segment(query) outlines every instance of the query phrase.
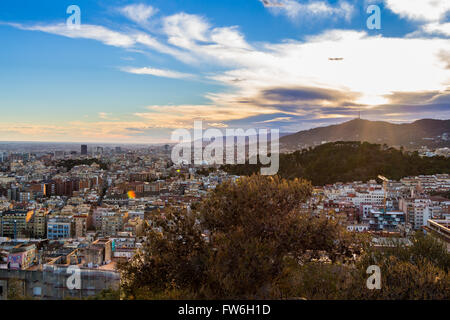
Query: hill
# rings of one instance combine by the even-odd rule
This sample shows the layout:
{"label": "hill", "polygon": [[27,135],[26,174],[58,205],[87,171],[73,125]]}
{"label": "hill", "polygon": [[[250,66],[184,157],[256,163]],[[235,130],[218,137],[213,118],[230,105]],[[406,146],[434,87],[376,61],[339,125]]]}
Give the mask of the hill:
{"label": "hill", "polygon": [[281,148],[284,150],[289,149],[301,149],[305,147],[319,145],[324,142],[347,141],[366,141],[371,143],[382,144],[398,147],[402,146],[406,149],[411,150],[416,150],[423,146],[434,148],[450,146],[450,120],[444,120],[424,119],[416,121],[412,123],[396,124],[380,121],[372,121],[360,119],[355,119],[341,124],[324,127],[320,127],[285,136],[280,139]]}
{"label": "hill", "polygon": [[[423,158],[419,156],[417,152],[404,152],[397,149],[375,144],[356,142],[335,142],[323,144],[315,148],[304,149],[290,154],[280,154],[280,168],[278,173],[281,177],[290,179],[295,178],[304,178],[309,180],[317,186],[339,182],[366,181],[377,178],[380,173],[390,179],[398,180],[406,176],[412,176],[424,174],[450,173],[450,160],[443,157]],[[221,167],[229,173],[239,175],[249,175],[259,172],[260,165],[245,165],[228,165]]]}

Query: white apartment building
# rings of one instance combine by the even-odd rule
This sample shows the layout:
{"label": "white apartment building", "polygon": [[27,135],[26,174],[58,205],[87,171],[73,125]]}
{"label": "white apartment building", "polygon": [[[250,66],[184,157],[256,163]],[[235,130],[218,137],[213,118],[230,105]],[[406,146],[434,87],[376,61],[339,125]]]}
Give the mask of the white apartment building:
{"label": "white apartment building", "polygon": [[417,230],[421,228],[427,224],[427,220],[431,218],[432,204],[430,199],[422,198],[402,198],[399,203],[400,210],[404,212],[406,216],[406,222],[410,224],[413,229]]}

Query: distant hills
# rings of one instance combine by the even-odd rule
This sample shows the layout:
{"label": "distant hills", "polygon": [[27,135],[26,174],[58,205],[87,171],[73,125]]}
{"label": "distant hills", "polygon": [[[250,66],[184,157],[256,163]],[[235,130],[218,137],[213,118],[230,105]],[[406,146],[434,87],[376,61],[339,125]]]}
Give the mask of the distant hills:
{"label": "distant hills", "polygon": [[398,124],[380,121],[372,121],[360,119],[355,119],[341,124],[315,128],[285,136],[280,139],[280,146],[283,150],[290,149],[301,149],[306,147],[319,145],[326,142],[345,141],[359,141],[380,144],[386,144],[390,146],[399,147],[403,146],[406,150],[415,150],[423,146],[434,148],[450,146],[450,120],[444,120],[424,119],[416,121],[412,123]]}

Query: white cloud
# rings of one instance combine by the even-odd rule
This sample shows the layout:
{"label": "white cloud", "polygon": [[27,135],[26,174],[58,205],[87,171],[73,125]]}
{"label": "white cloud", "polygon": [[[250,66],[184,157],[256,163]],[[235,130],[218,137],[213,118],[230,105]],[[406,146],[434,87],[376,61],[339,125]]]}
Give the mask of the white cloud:
{"label": "white cloud", "polygon": [[225,65],[235,64],[237,55],[245,56],[250,52],[252,52],[251,47],[245,40],[244,36],[240,33],[237,27],[222,27],[212,28],[208,22],[201,16],[180,13],[163,18],[163,30],[168,39],[167,41],[172,45],[188,51],[185,56],[189,53],[197,59]]}
{"label": "white cloud", "polygon": [[132,36],[108,29],[102,26],[82,24],[79,29],[73,28],[68,28],[66,24],[60,22],[59,24],[26,26],[21,24],[9,24],[15,27],[23,30],[38,31],[59,35],[71,38],[79,38],[97,40],[107,45],[127,48],[132,47],[136,42]]}
{"label": "white cloud", "polygon": [[99,118],[105,120],[117,121],[119,119],[117,118],[112,117],[112,114],[110,113],[103,112],[99,112],[98,115]]}
{"label": "white cloud", "polygon": [[173,78],[178,79],[190,78],[194,76],[192,74],[184,73],[168,70],[153,68],[145,67],[141,68],[125,67],[120,69],[122,70],[122,71],[134,74],[143,75],[151,75],[161,77]]}
{"label": "white cloud", "polygon": [[310,1],[307,3],[302,3],[296,0],[260,0],[263,4],[263,5],[276,14],[284,14],[292,19],[296,19],[299,17],[305,18],[316,17],[323,18],[336,17],[343,18],[348,21],[350,20],[354,13],[354,9],[353,5],[345,1],[339,1],[337,5],[334,6],[325,1]]}
{"label": "white cloud", "polygon": [[133,21],[140,24],[145,24],[151,16],[152,16],[158,12],[158,10],[151,6],[143,4],[133,4],[120,8],[120,12]]}
{"label": "white cloud", "polygon": [[171,16],[165,17],[163,21],[163,28],[165,33],[168,37],[168,42],[179,47],[190,48],[194,42],[201,41],[205,42],[208,40],[206,33],[210,27],[208,23],[200,16],[183,13],[179,13]]}
{"label": "white cloud", "polygon": [[436,23],[431,23],[427,24],[422,27],[422,31],[429,34],[436,34],[440,35],[449,36],[450,38],[450,22],[448,23],[442,23],[444,24]]}
{"label": "white cloud", "polygon": [[102,26],[85,24],[80,25],[80,29],[69,28],[63,23],[48,25],[34,25],[28,26],[11,22],[9,25],[22,30],[39,31],[71,38],[90,39],[102,42],[103,44],[117,47],[128,48],[133,48],[138,45],[142,45],[152,50],[173,56],[179,60],[187,63],[191,63],[195,60],[186,53],[164,44],[157,40],[157,39],[146,33],[134,31],[124,32],[115,31]]}
{"label": "white cloud", "polygon": [[[63,25],[25,27],[17,24],[21,29],[42,31],[74,38],[85,38],[97,40],[109,45],[127,48],[140,46],[170,55],[184,62],[210,63],[220,69],[208,76],[228,86],[229,90],[207,94],[210,103],[205,105],[159,106],[150,106],[148,112],[134,114],[144,123],[167,128],[188,127],[194,119],[202,119],[213,124],[263,115],[273,115],[280,122],[290,117],[333,118],[346,116],[343,108],[350,109],[362,105],[375,106],[389,102],[389,96],[396,92],[446,91],[450,86],[450,70],[446,53],[450,51],[449,39],[405,38],[370,36],[365,32],[338,30],[331,30],[303,41],[291,40],[275,43],[249,44],[236,26],[214,27],[204,17],[183,13],[162,18],[162,34],[155,36],[142,32],[118,32],[99,26],[82,25],[81,30],[71,30]],[[283,102],[264,97],[264,92],[268,89],[306,87],[319,92],[324,91],[343,93],[339,99],[315,99],[313,103],[294,101]],[[165,69],[128,67],[123,71],[172,78],[185,78],[191,75]],[[423,25],[424,32],[448,34],[448,24],[430,22]],[[327,12],[327,7],[318,6],[313,9],[317,12]],[[329,60],[338,57],[343,60]]]}
{"label": "white cloud", "polygon": [[263,121],[255,122],[261,124],[265,123],[282,122],[288,122],[292,121],[292,117],[279,117],[275,118]]}
{"label": "white cloud", "polygon": [[[379,36],[369,36],[364,32],[334,30],[309,39],[305,42],[293,41],[286,43],[267,45],[265,51],[250,51],[245,54],[236,54],[234,58],[230,57],[238,67],[216,74],[213,78],[235,88],[234,93],[218,93],[207,96],[215,103],[236,103],[248,99],[252,99],[265,89],[276,87],[304,87],[330,89],[352,93],[351,103],[374,105],[388,102],[385,96],[392,92],[407,92],[433,90],[445,90],[450,84],[450,74],[439,56],[442,50],[450,51],[450,43],[442,39],[414,39],[386,38]],[[343,57],[343,61],[330,61],[329,57]],[[324,107],[331,102],[324,102]]]}
{"label": "white cloud", "polygon": [[385,0],[386,6],[393,12],[403,17],[411,20],[426,21],[437,21],[441,20],[450,9],[450,0]]}

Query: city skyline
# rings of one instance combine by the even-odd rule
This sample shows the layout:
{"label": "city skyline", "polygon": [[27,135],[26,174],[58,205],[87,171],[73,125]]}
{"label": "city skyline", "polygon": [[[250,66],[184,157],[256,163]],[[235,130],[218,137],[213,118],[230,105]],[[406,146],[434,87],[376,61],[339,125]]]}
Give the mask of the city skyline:
{"label": "city skyline", "polygon": [[[450,29],[448,1],[356,1],[352,0],[330,1],[266,0],[231,1],[78,1],[74,3],[66,1],[7,1],[0,3],[0,34],[5,50],[0,51],[0,98],[1,104],[0,133],[4,141],[28,141],[110,143],[166,143],[172,130],[182,128],[191,129],[194,120],[203,120],[206,126],[220,128],[276,128],[283,132],[292,132],[346,121],[356,117],[360,111],[365,119],[395,122],[409,122],[424,118],[450,119]],[[366,23],[371,14],[366,10],[371,3],[381,7],[381,30],[369,30]],[[66,24],[68,7],[74,4],[81,9],[81,29],[69,29]]]}

